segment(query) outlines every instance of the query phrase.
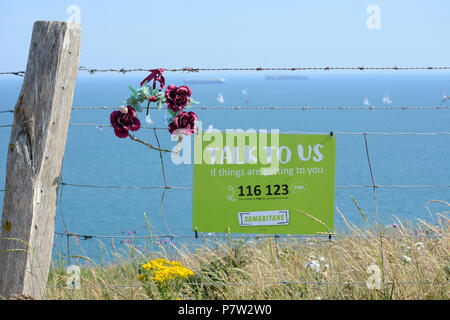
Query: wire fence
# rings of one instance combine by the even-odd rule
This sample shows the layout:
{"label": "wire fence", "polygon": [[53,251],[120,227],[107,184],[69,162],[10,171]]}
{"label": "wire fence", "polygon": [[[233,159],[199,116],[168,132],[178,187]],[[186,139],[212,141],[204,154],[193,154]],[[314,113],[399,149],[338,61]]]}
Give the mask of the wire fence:
{"label": "wire fence", "polygon": [[[171,189],[186,190],[193,190],[191,186],[175,186],[168,183],[166,177],[166,167],[162,150],[159,150],[160,167],[162,175],[162,184],[142,186],[134,185],[111,185],[79,184],[65,181],[61,178],[59,186],[59,213],[63,222],[64,230],[55,232],[55,236],[66,237],[67,249],[66,255],[69,265],[74,257],[71,251],[71,239],[91,240],[98,239],[167,239],[173,248],[173,239],[199,239],[198,233],[177,235],[171,233],[164,216],[163,207],[166,191]],[[160,215],[170,234],[142,236],[138,235],[116,235],[82,234],[71,232],[64,218],[63,201],[63,190],[68,187],[72,188],[101,189],[163,190],[160,201]],[[323,245],[346,237],[366,239],[374,238],[379,240],[381,248],[380,253],[383,266],[383,279],[388,279],[386,272],[383,241],[390,238],[427,238],[434,239],[447,238],[449,234],[439,234],[431,232],[424,234],[386,234],[380,227],[377,234],[354,234],[342,235],[333,233],[304,235],[273,235],[280,281],[246,282],[242,283],[224,282],[205,283],[201,282],[191,284],[205,286],[245,286],[278,284],[284,286],[284,295],[287,299],[286,285],[290,284],[333,285],[367,285],[367,282],[331,281],[287,281],[281,263],[279,249],[279,239],[307,239],[312,238],[320,240]],[[336,185],[336,189],[371,189],[378,227],[380,225],[377,200],[377,190],[381,188],[390,189],[449,189],[450,185],[385,185],[376,183],[376,178],[372,169],[372,163],[370,155],[370,145],[367,137],[372,135],[393,136],[405,135],[416,136],[449,136],[450,132],[346,132],[338,131],[330,133],[335,135],[363,136],[365,156],[370,174],[371,183],[362,185]],[[352,110],[366,111],[387,110],[449,110],[449,106],[391,106],[375,107],[367,106],[361,107],[345,106],[276,106],[193,106],[192,109],[215,110],[314,110],[339,111]],[[175,69],[164,69],[170,72],[232,71],[318,71],[351,70],[367,71],[386,70],[400,71],[411,70],[450,70],[448,66],[438,67],[434,66],[420,67],[394,67],[297,67],[275,68],[194,68],[187,67]],[[91,74],[109,72],[127,73],[134,72],[148,72],[147,68],[124,69],[103,69],[80,67],[79,70],[87,72]],[[450,281],[407,281],[405,282],[395,282],[396,285],[424,284],[431,285],[448,285]],[[117,109],[117,107],[105,106],[91,106],[79,107],[73,106],[72,110],[86,111],[91,110],[108,110]],[[82,284],[88,286],[108,288],[127,288],[140,287],[140,284],[111,285],[102,285]],[[150,127],[143,126],[142,129],[152,130],[158,147],[161,148],[158,132],[168,128]],[[94,123],[71,123],[70,126],[81,127],[111,127],[111,125]],[[210,235],[202,233],[199,238],[210,237],[217,239],[230,239],[230,234],[216,234]],[[268,235],[246,234],[246,239],[257,239],[272,238]],[[279,133],[305,134],[318,134],[329,135],[330,132],[300,132],[291,131]],[[12,72],[0,72],[0,75],[7,75],[24,76],[26,71],[16,71]],[[1,108],[0,113],[14,113],[13,109]],[[13,124],[0,124],[0,128],[10,128]],[[394,282],[386,281],[382,285],[391,286]],[[155,106],[149,109],[157,109]]]}
{"label": "wire fence", "polygon": [[[383,110],[381,111],[392,110],[446,110],[450,109],[450,106],[438,105],[440,106],[321,106],[250,106],[191,106],[190,109],[197,110],[229,110],[233,111],[244,110],[301,110],[305,111],[312,110],[331,110],[338,111],[357,110],[372,111]],[[112,106],[93,106],[91,107],[72,107],[72,110],[117,110],[119,106],[114,107]],[[0,108],[0,113],[14,113],[13,109]],[[150,110],[161,110],[157,107],[152,107],[151,105]],[[88,125],[94,125],[93,123]]]}
{"label": "wire fence", "polygon": [[[172,68],[163,69],[164,71],[173,72],[183,72],[194,73],[210,71],[230,71],[234,72],[239,71],[253,71],[257,72],[266,71],[359,71],[405,71],[446,70],[450,70],[450,66],[409,66],[401,67],[395,65],[393,66],[372,67],[370,66],[342,66],[334,67],[330,66],[320,67],[232,67],[210,68],[196,68],[192,67]],[[134,72],[147,72],[153,68],[107,68],[103,69],[97,68],[91,68],[80,66],[78,70],[90,73],[88,74],[103,73],[120,73],[124,74]],[[0,72],[0,75],[12,75],[24,77],[26,71],[6,71],[4,72]]]}

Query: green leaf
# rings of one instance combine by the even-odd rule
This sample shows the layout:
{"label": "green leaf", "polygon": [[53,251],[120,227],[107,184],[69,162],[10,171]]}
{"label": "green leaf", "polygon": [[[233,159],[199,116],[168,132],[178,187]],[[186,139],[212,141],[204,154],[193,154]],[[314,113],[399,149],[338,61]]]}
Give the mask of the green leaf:
{"label": "green leaf", "polygon": [[129,86],[130,92],[131,90],[133,94],[136,94],[136,91],[134,87],[130,85]]}
{"label": "green leaf", "polygon": [[173,117],[171,116],[169,117],[167,117],[166,120],[166,124],[169,124],[173,122]]}
{"label": "green leaf", "polygon": [[141,88],[141,91],[144,96],[148,97],[152,94],[150,94],[150,89],[147,87],[145,86]]}
{"label": "green leaf", "polygon": [[174,110],[167,109],[169,113],[172,117],[175,117],[177,114],[177,112],[172,111]]}
{"label": "green leaf", "polygon": [[198,104],[200,103],[194,100],[195,99],[190,98],[190,104]]}

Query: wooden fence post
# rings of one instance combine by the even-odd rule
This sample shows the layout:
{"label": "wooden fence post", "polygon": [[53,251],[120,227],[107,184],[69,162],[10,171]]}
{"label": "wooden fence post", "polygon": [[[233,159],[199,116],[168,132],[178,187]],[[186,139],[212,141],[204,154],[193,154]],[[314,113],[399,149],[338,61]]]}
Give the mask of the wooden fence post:
{"label": "wooden fence post", "polygon": [[7,160],[5,190],[0,232],[0,297],[9,298],[14,295],[23,295],[41,299],[45,293],[53,245],[56,204],[62,164],[79,61],[81,38],[81,25],[76,23],[45,21],[37,21],[34,25],[26,71],[22,87],[14,112],[14,121],[9,142]]}

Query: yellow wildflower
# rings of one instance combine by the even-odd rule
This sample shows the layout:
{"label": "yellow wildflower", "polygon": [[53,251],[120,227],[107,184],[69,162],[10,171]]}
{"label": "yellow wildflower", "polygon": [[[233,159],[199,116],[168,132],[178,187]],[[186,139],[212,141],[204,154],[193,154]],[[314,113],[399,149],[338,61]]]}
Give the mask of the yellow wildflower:
{"label": "yellow wildflower", "polygon": [[[169,261],[166,259],[157,258],[159,259],[149,261],[141,267],[145,270],[151,275],[151,279],[156,283],[163,284],[167,281],[181,279],[185,279],[195,274],[191,270],[182,266],[181,262],[175,261]],[[139,276],[138,280],[144,281],[148,280],[148,274],[147,277],[143,276]]]}

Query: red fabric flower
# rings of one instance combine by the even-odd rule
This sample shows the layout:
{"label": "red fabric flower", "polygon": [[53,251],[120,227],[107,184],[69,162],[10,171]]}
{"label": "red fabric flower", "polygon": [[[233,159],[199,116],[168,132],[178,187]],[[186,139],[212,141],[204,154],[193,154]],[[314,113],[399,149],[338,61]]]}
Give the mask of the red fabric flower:
{"label": "red fabric flower", "polygon": [[162,68],[158,69],[154,69],[148,70],[151,72],[149,76],[148,76],[140,83],[141,87],[142,87],[145,82],[150,82],[152,79],[153,81],[153,89],[157,88],[156,87],[156,82],[159,82],[160,84],[160,90],[164,88],[165,84],[165,79],[163,75],[164,69],[165,68]]}
{"label": "red fabric flower", "polygon": [[192,92],[190,88],[186,86],[182,86],[178,87],[174,85],[169,85],[165,91],[166,103],[168,108],[173,111],[177,112],[183,109],[189,104]]}
{"label": "red fabric flower", "polygon": [[136,112],[134,108],[130,106],[125,107],[123,105],[119,110],[113,111],[110,116],[110,121],[115,133],[117,137],[122,138],[126,138],[129,134],[129,130],[136,131],[140,129],[140,120],[136,116]]}
{"label": "red fabric flower", "polygon": [[180,132],[186,135],[190,135],[194,133],[195,131],[195,122],[196,124],[198,118],[195,112],[191,111],[189,112],[181,111],[179,114],[174,117],[172,123],[170,123],[168,128],[170,133],[173,134],[175,131]]}

